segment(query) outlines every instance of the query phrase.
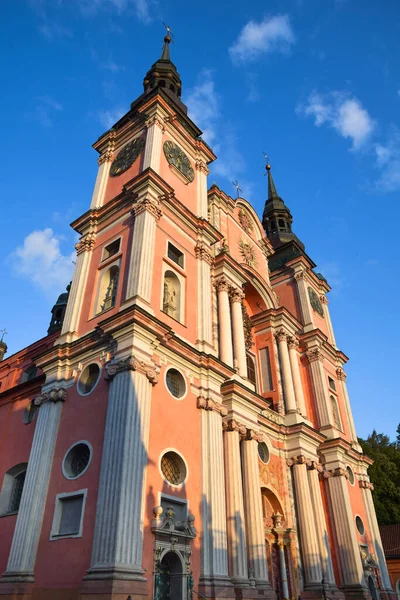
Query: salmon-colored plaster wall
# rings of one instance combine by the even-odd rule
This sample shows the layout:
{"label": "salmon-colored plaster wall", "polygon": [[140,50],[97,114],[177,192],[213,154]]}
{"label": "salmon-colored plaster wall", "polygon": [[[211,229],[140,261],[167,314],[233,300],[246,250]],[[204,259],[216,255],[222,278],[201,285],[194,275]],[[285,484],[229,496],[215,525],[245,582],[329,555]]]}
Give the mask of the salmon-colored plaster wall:
{"label": "salmon-colored plaster wall", "polygon": [[[144,154],[144,149],[141,154],[131,166],[130,168],[116,177],[108,177],[107,185],[105,191],[104,200],[103,204],[107,203],[122,192],[123,185],[135,177],[141,172],[143,168]],[[121,149],[120,147],[114,154],[112,161],[117,156]],[[145,139],[145,136],[137,136],[143,138],[141,139]]]}
{"label": "salmon-colored plaster wall", "polygon": [[284,280],[286,281],[278,282],[273,284],[273,288],[278,296],[279,300],[279,305],[285,307],[301,324],[302,320],[301,310],[299,304],[297,291],[295,282]]}
{"label": "salmon-colored plaster wall", "polygon": [[[181,179],[181,178],[169,164],[166,159],[163,150],[161,150],[160,170],[159,171],[160,176],[174,189],[176,198],[182,202],[187,208],[195,214],[198,214],[197,205],[197,181],[198,173],[195,167],[194,161],[185,148],[185,153],[189,159],[194,172],[194,181],[187,183]],[[175,143],[177,142],[167,134],[164,134],[162,141],[162,146],[167,141],[171,141]]]}

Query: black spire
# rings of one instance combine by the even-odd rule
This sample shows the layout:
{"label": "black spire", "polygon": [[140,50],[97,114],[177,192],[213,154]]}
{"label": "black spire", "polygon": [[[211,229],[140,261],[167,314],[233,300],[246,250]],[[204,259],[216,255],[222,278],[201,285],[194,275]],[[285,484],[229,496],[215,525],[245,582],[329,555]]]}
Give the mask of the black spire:
{"label": "black spire", "polygon": [[305,249],[304,245],[292,231],[292,223],[293,219],[289,209],[277,192],[272,176],[270,164],[267,161],[266,168],[268,176],[268,198],[265,204],[262,221],[267,237],[269,238],[274,249],[278,248],[284,244],[293,241],[297,242],[301,249]]}
{"label": "black spire", "polygon": [[68,300],[71,284],[70,282],[66,289],[67,291],[61,294],[58,298],[56,303],[52,309],[52,316],[50,324],[47,333],[50,334],[56,331],[61,330],[64,318]]}
{"label": "black spire", "polygon": [[181,81],[180,76],[170,58],[170,49],[169,47],[172,40],[172,34],[170,28],[166,26],[167,34],[164,38],[164,42],[161,56],[159,60],[153,64],[151,68],[147,73],[143,82],[145,94],[153,92],[156,88],[162,88],[169,96],[179,100],[181,96]]}

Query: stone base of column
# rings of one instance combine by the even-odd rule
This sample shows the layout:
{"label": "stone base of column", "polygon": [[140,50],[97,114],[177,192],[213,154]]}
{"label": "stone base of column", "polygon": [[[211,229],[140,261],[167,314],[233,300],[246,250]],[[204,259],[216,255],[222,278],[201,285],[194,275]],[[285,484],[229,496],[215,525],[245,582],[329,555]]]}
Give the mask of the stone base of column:
{"label": "stone base of column", "polygon": [[90,576],[86,576],[83,584],[79,592],[79,600],[125,600],[129,596],[134,600],[148,600],[149,596],[148,584],[146,579],[137,580],[127,577],[123,577],[119,574],[111,578],[111,573],[107,573],[103,580],[99,575],[96,580]]}
{"label": "stone base of column", "polygon": [[126,580],[142,582],[147,582],[147,580],[144,576],[144,571],[141,569],[134,570],[134,569],[111,567],[107,568],[106,567],[102,568],[94,568],[88,569],[87,574],[83,579],[84,581],[99,580]]}
{"label": "stone base of column", "polygon": [[33,586],[34,584],[31,582],[12,582],[2,578],[0,581],[0,596],[1,600],[31,600],[32,596]]}
{"label": "stone base of column", "polygon": [[198,584],[199,592],[209,600],[216,598],[222,598],[231,600],[235,599],[235,594],[234,587],[230,578],[223,576],[208,576],[206,577],[201,577]]}
{"label": "stone base of column", "polygon": [[300,414],[296,411],[292,411],[294,412],[289,412],[285,414],[284,421],[284,425],[287,426],[291,426],[300,423],[304,423],[312,427],[312,423],[305,417]]}
{"label": "stone base of column", "polygon": [[368,589],[361,585],[347,585],[345,586],[340,586],[340,591],[343,593],[345,600],[371,600],[371,595]]}
{"label": "stone base of column", "polygon": [[21,572],[5,571],[2,576],[0,580],[0,584],[5,584],[9,583],[11,584],[15,583],[28,584],[34,582],[34,572]]}
{"label": "stone base of column", "polygon": [[255,599],[260,598],[267,600],[276,600],[276,594],[271,586],[264,588],[257,588],[253,586],[243,588],[235,588],[235,596],[236,600],[251,600]]}

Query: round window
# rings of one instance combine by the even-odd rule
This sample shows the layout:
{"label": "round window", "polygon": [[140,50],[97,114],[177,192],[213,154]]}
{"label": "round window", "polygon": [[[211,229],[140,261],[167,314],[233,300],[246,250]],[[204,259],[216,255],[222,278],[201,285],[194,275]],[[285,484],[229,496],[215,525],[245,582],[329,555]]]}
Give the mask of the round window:
{"label": "round window", "polygon": [[90,393],[94,388],[99,380],[100,372],[100,367],[96,363],[92,363],[85,367],[81,374],[79,378],[78,385],[78,390],[81,395],[86,395]]}
{"label": "round window", "polygon": [[161,462],[161,470],[164,477],[168,482],[174,485],[178,485],[182,483],[185,479],[187,473],[186,466],[182,458],[175,452],[171,451],[165,453],[162,457]]}
{"label": "round window", "polygon": [[264,464],[268,463],[269,459],[269,450],[267,446],[263,441],[262,443],[258,443],[258,454],[260,459]]}
{"label": "round window", "polygon": [[348,465],[347,468],[348,479],[352,486],[353,485],[354,485],[355,480],[353,471],[352,470]]}
{"label": "round window", "polygon": [[172,368],[167,371],[166,376],[166,384],[169,391],[174,397],[178,398],[182,398],[186,391],[186,385],[185,380],[182,374],[177,370]]}
{"label": "round window", "polygon": [[81,476],[88,468],[91,458],[91,449],[86,442],[79,442],[68,450],[64,458],[63,465],[63,475],[69,479],[75,479]]}
{"label": "round window", "polygon": [[356,527],[360,535],[364,535],[365,531],[364,525],[362,519],[358,516],[356,516],[356,521],[355,519],[356,525]]}

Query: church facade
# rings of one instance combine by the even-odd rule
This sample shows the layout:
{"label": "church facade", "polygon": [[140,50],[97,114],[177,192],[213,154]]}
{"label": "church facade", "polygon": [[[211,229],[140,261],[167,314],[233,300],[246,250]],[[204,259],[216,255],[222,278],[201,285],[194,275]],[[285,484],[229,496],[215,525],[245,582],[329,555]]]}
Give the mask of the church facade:
{"label": "church facade", "polygon": [[[80,235],[73,283],[54,306],[49,335],[0,363],[0,597],[9,600],[62,600],[239,598],[325,598],[332,599],[393,597],[372,500],[367,459],[358,443],[346,387],[345,354],[336,346],[326,295],[330,288],[292,230],[292,215],[277,191],[268,163],[268,195],[262,221],[244,198],[232,198],[215,185],[207,187],[208,166],[215,158],[181,100],[181,80],[169,54],[170,37],[166,35],[162,55],[144,78],[144,91],[126,115],[96,141],[99,168],[90,208],[71,225]],[[1,356],[7,348],[0,342]]]}

